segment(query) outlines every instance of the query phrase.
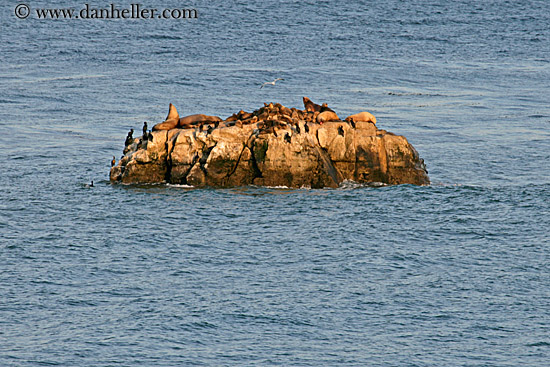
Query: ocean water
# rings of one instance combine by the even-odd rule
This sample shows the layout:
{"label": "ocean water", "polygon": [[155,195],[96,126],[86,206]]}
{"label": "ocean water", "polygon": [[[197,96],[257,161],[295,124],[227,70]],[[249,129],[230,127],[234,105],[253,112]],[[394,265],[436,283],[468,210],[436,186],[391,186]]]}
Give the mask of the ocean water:
{"label": "ocean water", "polygon": [[[197,8],[199,18],[160,20],[37,19],[32,10],[43,7],[83,7],[85,2],[29,0],[31,15],[25,20],[14,17],[15,2],[2,2],[0,14],[0,366],[547,366],[550,360],[550,18],[545,1],[282,1],[275,4],[257,1],[148,1],[143,8]],[[363,187],[349,183],[338,189],[319,190],[247,187],[219,190],[160,185],[146,186],[111,185],[108,180],[111,156],[120,157],[127,130],[141,131],[142,121],[161,122],[173,102],[181,114],[204,113],[226,117],[240,109],[253,110],[270,101],[300,108],[302,95],[330,105],[341,117],[367,109],[378,117],[378,127],[406,136],[425,160],[433,184],[426,186]],[[258,87],[278,77],[286,79],[275,86]],[[93,6],[108,7],[111,2],[96,2]]]}

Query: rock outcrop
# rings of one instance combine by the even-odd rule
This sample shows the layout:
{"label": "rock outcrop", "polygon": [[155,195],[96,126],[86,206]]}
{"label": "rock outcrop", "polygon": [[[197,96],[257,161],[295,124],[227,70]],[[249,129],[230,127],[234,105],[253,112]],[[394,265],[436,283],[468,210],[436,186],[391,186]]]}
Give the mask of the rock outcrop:
{"label": "rock outcrop", "polygon": [[430,183],[424,163],[414,148],[405,138],[377,128],[373,122],[356,122],[352,124],[343,121],[316,123],[318,112],[290,109],[278,104],[267,105],[251,113],[241,111],[218,124],[198,124],[191,128],[153,131],[146,136],[129,140],[119,163],[111,168],[110,181],[128,184],[139,183],[160,183],[185,184],[200,187],[227,187],[251,185],[323,188],[321,187],[337,187],[343,182],[349,180],[359,183],[408,184],[422,185]]}

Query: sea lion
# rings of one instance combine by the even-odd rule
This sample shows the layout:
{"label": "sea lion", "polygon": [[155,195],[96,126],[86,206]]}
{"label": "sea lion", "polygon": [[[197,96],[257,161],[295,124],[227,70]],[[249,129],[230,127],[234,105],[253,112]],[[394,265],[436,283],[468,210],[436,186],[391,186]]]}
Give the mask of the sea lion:
{"label": "sea lion", "polygon": [[238,117],[243,121],[248,119],[252,117],[253,115],[253,113],[246,112],[242,110],[241,109],[238,113]]}
{"label": "sea lion", "polygon": [[170,102],[169,108],[169,112],[164,122],[160,123],[157,124],[153,126],[152,131],[165,130],[170,130],[175,128],[178,127],[179,119],[179,115],[175,107]]}
{"label": "sea lion", "polygon": [[317,112],[315,111],[320,112],[321,110],[321,106],[313,102],[307,97],[303,97],[303,103],[306,111]]}
{"label": "sea lion", "polygon": [[291,116],[293,111],[287,107],[283,106],[282,105],[279,109],[280,112],[285,115],[290,116]]}
{"label": "sea lion", "polygon": [[293,122],[291,117],[287,115],[277,115],[277,120],[282,121],[289,123],[291,123]]}
{"label": "sea lion", "polygon": [[319,113],[316,119],[317,122],[321,124],[325,122],[334,121],[340,121],[339,117],[334,112],[330,111],[325,111],[320,113]]}
{"label": "sea lion", "polygon": [[375,124],[376,126],[376,117],[370,113],[365,111],[352,115],[351,115],[345,118],[345,121],[349,122],[353,121],[354,123],[361,122],[371,122]]}
{"label": "sea lion", "polygon": [[214,116],[210,116],[202,114],[193,114],[195,115],[184,116],[186,117],[179,118],[179,121],[178,126],[184,128],[190,127],[191,125],[202,122],[218,122],[222,121],[220,117]]}
{"label": "sea lion", "polygon": [[321,106],[320,111],[321,112],[327,111],[334,112],[331,108],[328,107],[327,103],[323,103]]}
{"label": "sea lion", "polygon": [[261,120],[265,121],[266,120],[269,118],[269,113],[265,111],[263,112],[258,115],[258,119]]}
{"label": "sea lion", "polygon": [[239,118],[237,114],[234,114],[232,115],[224,120],[224,121],[228,122],[235,121]]}

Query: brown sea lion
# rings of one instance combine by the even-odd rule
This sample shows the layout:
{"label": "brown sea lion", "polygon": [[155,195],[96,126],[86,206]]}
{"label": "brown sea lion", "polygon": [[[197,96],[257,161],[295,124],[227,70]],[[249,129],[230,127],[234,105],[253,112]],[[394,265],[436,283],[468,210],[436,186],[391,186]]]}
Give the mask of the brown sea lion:
{"label": "brown sea lion", "polygon": [[242,121],[242,123],[246,125],[256,123],[258,121],[258,117],[257,116],[253,116],[247,119]]}
{"label": "brown sea lion", "polygon": [[268,113],[264,111],[263,113],[262,111],[262,113],[258,115],[259,120],[263,120],[264,121],[268,119],[269,117],[269,113]]}
{"label": "brown sea lion", "polygon": [[278,120],[283,121],[288,123],[292,123],[293,121],[291,117],[287,115],[278,115]]}
{"label": "brown sea lion", "polygon": [[313,111],[311,112],[319,111],[321,110],[321,106],[312,102],[308,97],[303,97],[303,103],[306,111]]}
{"label": "brown sea lion", "polygon": [[234,114],[224,120],[225,121],[229,122],[238,120],[239,118],[237,114]]}
{"label": "brown sea lion", "polygon": [[316,119],[317,122],[321,124],[325,122],[334,121],[340,121],[339,117],[334,112],[330,111],[325,111],[320,113],[319,113]]}
{"label": "brown sea lion", "polygon": [[164,122],[160,123],[157,124],[153,126],[152,131],[165,130],[169,130],[173,129],[177,127],[179,122],[179,115],[175,107],[170,102],[169,108],[169,112]]}
{"label": "brown sea lion", "polygon": [[327,103],[323,103],[321,106],[320,112],[328,111],[335,112],[330,108],[328,107]]}
{"label": "brown sea lion", "polygon": [[292,115],[292,111],[291,109],[284,106],[283,106],[279,108],[279,110],[282,114],[290,116]]}
{"label": "brown sea lion", "polygon": [[206,122],[218,122],[222,121],[220,117],[214,116],[210,116],[202,114],[193,114],[195,115],[184,116],[186,117],[179,118],[179,127],[186,128],[197,123]]}
{"label": "brown sea lion", "polygon": [[252,117],[254,113],[244,112],[244,110],[242,114],[240,114],[240,119],[242,120],[246,120]]}
{"label": "brown sea lion", "polygon": [[345,118],[345,121],[349,122],[353,121],[354,123],[361,122],[371,122],[375,124],[376,124],[376,117],[370,113],[365,111],[352,115],[351,115]]}

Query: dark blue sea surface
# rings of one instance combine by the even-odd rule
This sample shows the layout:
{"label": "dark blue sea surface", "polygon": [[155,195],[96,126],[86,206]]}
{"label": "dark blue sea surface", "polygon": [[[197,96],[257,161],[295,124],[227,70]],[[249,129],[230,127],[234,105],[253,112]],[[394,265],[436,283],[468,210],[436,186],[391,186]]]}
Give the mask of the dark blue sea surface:
{"label": "dark blue sea surface", "polygon": [[[549,366],[550,352],[550,19],[546,1],[279,1],[148,1],[140,4],[149,8],[196,8],[198,19],[144,20],[40,20],[32,10],[43,7],[83,7],[85,2],[32,0],[30,17],[22,21],[13,14],[17,2],[2,2],[0,10],[0,366]],[[365,110],[376,115],[379,127],[407,137],[425,160],[433,184],[426,186],[363,187],[349,182],[338,189],[321,190],[247,187],[220,190],[161,185],[145,186],[111,185],[108,180],[111,156],[120,157],[127,130],[141,131],[142,121],[161,122],[173,102],[181,115],[203,113],[226,117],[241,109],[251,111],[270,101],[301,108],[301,96],[326,102],[342,117]],[[274,86],[258,87],[276,78],[285,78]],[[96,2],[93,6],[108,7],[111,2]]]}

